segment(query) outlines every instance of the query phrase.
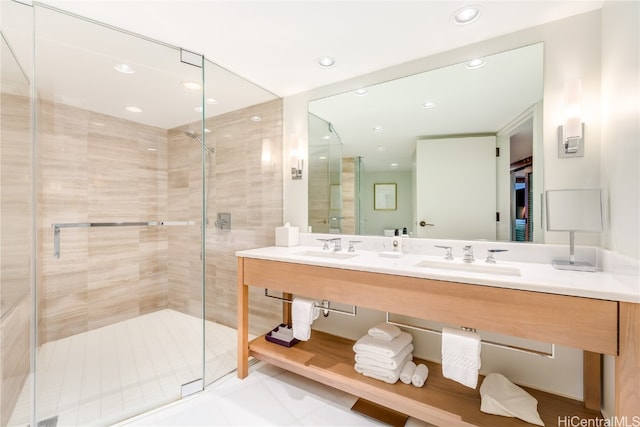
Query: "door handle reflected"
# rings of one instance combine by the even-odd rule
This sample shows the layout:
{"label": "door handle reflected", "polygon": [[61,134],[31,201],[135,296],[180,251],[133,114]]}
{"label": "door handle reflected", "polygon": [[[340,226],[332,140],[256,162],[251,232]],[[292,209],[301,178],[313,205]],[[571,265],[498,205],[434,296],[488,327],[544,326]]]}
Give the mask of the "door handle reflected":
{"label": "door handle reflected", "polygon": [[423,220],[419,222],[419,224],[421,227],[430,226],[434,226],[434,224],[428,223],[425,221]]}

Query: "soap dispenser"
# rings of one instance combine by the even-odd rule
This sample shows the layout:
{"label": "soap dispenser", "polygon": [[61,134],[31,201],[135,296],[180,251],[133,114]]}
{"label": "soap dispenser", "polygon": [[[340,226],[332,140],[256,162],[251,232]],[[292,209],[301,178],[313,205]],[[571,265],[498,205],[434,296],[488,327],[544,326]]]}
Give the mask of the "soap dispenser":
{"label": "soap dispenser", "polygon": [[392,248],[393,252],[403,253],[402,252],[402,237],[398,235],[397,235],[393,237],[392,242]]}

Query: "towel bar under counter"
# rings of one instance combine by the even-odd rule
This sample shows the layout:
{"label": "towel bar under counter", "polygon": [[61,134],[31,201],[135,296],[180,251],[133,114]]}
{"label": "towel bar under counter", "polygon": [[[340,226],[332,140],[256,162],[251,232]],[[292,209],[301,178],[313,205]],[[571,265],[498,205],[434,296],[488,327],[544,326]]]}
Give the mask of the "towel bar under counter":
{"label": "towel bar under counter", "polygon": [[[555,345],[551,343],[551,351],[549,352],[533,349],[526,348],[508,344],[500,343],[483,339],[482,338],[481,343],[487,345],[500,348],[546,357],[551,359],[555,359]],[[393,325],[397,326],[434,334],[442,335],[442,331],[421,326],[412,325],[405,323],[393,321],[390,318],[390,313],[386,311],[386,322]],[[463,330],[469,330],[476,332],[474,328],[462,327]]]}
{"label": "towel bar under counter", "polygon": [[[348,311],[332,308],[330,306],[330,301],[324,299],[321,304],[316,303],[315,306],[319,309],[323,310],[324,317],[328,316],[329,312],[334,312],[340,314],[351,316],[357,316],[357,306],[352,306],[352,311]],[[264,292],[264,296],[282,301],[286,303],[292,304],[293,301],[285,298],[272,295],[269,294],[267,288],[265,288]]]}

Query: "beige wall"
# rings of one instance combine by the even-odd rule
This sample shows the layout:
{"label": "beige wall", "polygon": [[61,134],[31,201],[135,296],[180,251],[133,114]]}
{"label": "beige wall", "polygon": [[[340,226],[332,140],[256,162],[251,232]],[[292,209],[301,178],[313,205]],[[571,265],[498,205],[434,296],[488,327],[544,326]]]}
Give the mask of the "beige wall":
{"label": "beige wall", "polygon": [[[237,263],[235,255],[236,250],[274,245],[275,227],[282,224],[282,100],[276,100],[206,120],[205,127],[212,132],[204,135],[207,147],[215,149],[215,153],[207,157],[204,170],[209,184],[206,243],[206,318],[235,328],[237,322]],[[200,146],[182,132],[190,127],[186,126],[170,132],[169,155],[169,220],[199,219],[202,166],[200,160]],[[180,227],[169,229],[169,306],[174,309],[198,316],[201,311],[199,226],[187,230]],[[252,331],[265,332],[279,323],[279,303],[256,294],[250,305]],[[215,225],[217,212],[231,213],[231,230],[218,230]],[[255,115],[262,117],[259,123],[248,119]]]}
{"label": "beige wall", "polygon": [[62,229],[60,235],[60,259],[53,257],[53,223],[161,221],[167,217],[167,131],[60,104],[40,101],[38,111],[38,181],[39,285],[40,296],[39,335],[41,343],[65,337],[127,319],[167,306],[167,229],[159,227],[111,227]]}
{"label": "beige wall", "polygon": [[[163,308],[170,308],[198,316],[202,314],[200,217],[202,206],[202,164],[199,144],[183,134],[188,126],[170,131],[137,124],[64,105],[44,102],[40,106],[39,129],[39,168],[40,172],[39,217],[42,304],[39,328],[41,342],[62,338]],[[206,317],[232,327],[236,325],[236,250],[274,244],[274,227],[282,223],[282,109],[280,99],[206,120],[206,127],[213,132],[206,135],[206,144],[216,152],[206,157],[205,172],[209,177],[206,252]],[[53,223],[104,222],[125,222],[130,221],[168,221],[170,225],[162,227],[69,228],[60,230],[60,259],[53,258]],[[274,326],[276,301],[259,298],[252,305],[259,330]],[[216,212],[231,212],[231,231],[220,231],[215,228]],[[270,161],[262,161],[263,143],[271,150]],[[261,115],[260,123],[249,120],[251,115]]]}
{"label": "beige wall", "polygon": [[[2,92],[0,100],[0,120],[2,125],[0,131],[0,318],[0,425],[6,425],[22,388],[28,377],[30,365],[30,328],[31,324],[30,305],[32,274],[31,268],[32,252],[32,163],[30,111],[30,101],[28,97]],[[23,89],[28,94],[28,84]]]}

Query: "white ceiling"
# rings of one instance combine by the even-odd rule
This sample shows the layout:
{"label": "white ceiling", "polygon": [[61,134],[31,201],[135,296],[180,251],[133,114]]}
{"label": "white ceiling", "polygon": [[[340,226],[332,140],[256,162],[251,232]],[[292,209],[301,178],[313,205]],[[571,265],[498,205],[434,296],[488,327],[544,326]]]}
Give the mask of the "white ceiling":
{"label": "white ceiling", "polygon": [[[474,23],[464,26],[454,24],[450,16],[469,1],[314,1],[294,0],[282,1],[262,0],[254,1],[232,0],[43,0],[47,4],[164,42],[201,53],[214,62],[280,96],[290,95],[454,48],[599,8],[604,1],[565,0],[561,1],[522,0],[500,1],[475,0],[470,2],[481,6],[481,15]],[[331,55],[337,62],[336,66],[327,70],[318,68],[314,60],[321,55]]]}

